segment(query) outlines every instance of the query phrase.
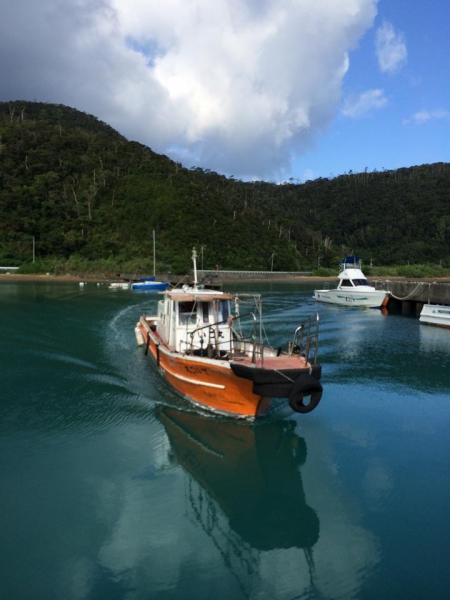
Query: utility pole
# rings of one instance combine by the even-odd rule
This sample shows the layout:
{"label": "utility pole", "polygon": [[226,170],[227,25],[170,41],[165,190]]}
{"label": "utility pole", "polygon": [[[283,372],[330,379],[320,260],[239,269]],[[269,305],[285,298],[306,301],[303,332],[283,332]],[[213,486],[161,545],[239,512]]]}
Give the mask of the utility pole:
{"label": "utility pole", "polygon": [[274,257],[276,253],[274,251],[271,256],[271,271],[273,271],[273,263]]}

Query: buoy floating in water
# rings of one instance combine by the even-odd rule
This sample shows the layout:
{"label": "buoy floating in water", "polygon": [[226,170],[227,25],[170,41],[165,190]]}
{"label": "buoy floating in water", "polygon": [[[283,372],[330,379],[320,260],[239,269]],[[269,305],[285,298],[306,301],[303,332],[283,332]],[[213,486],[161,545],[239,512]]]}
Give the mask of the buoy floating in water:
{"label": "buoy floating in water", "polygon": [[136,340],[138,345],[140,346],[144,344],[144,340],[143,335],[140,328],[137,323],[134,331],[135,331]]}

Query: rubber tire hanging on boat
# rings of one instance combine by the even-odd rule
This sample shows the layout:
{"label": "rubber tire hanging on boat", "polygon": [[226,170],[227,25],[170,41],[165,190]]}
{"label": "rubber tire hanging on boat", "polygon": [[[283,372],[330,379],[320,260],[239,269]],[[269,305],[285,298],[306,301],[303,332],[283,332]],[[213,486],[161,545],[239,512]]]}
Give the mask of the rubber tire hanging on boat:
{"label": "rubber tire hanging on boat", "polygon": [[[323,389],[321,383],[311,375],[302,375],[295,381],[292,387],[289,398],[289,406],[295,411],[301,413],[306,413],[310,412],[316,408],[321,399]],[[304,401],[305,396],[310,396],[310,400],[306,405]]]}

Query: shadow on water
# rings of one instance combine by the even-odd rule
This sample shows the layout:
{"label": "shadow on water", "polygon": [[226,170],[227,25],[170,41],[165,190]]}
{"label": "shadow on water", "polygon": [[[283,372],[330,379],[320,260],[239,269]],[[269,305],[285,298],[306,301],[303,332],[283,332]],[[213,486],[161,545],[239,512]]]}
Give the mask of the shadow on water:
{"label": "shadow on water", "polygon": [[187,511],[189,519],[206,533],[219,551],[225,565],[233,575],[245,596],[249,595],[252,578],[258,574],[259,553],[265,551],[296,548],[302,551],[313,586],[314,570],[313,548],[319,538],[320,524],[316,512],[307,504],[300,470],[307,458],[306,441],[294,433],[295,421],[270,422],[258,426],[218,419],[204,418],[192,413],[182,412],[170,407],[157,406],[154,415],[163,424],[170,443],[170,462],[179,464],[188,476],[186,494]]}

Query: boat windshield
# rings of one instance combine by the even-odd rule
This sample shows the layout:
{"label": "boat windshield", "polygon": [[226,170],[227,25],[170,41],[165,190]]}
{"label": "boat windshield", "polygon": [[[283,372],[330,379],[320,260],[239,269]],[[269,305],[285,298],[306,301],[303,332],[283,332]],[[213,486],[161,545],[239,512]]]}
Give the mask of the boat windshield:
{"label": "boat windshield", "polygon": [[[184,301],[178,303],[178,319],[179,325],[195,324],[197,320],[197,310],[204,324],[209,322],[210,308],[213,305],[209,302],[198,303],[195,301]],[[230,315],[230,306],[228,300],[220,300],[218,304],[218,314],[213,316],[213,320],[218,320],[219,322],[226,321]]]}
{"label": "boat windshield", "polygon": [[370,286],[368,280],[364,279],[354,279],[353,282],[354,285],[357,286]]}
{"label": "boat windshield", "polygon": [[195,301],[187,301],[178,303],[179,313],[179,325],[185,325],[189,323],[195,323],[197,316],[197,307]]}

